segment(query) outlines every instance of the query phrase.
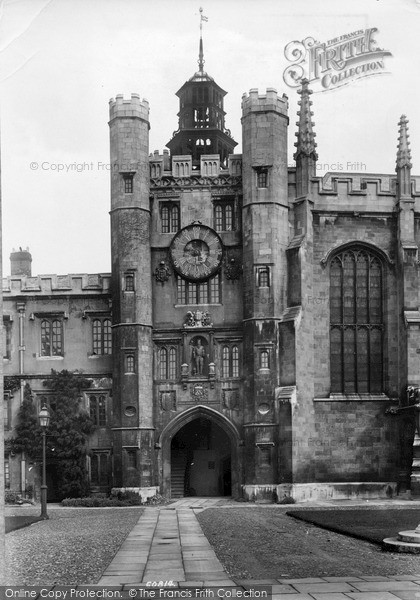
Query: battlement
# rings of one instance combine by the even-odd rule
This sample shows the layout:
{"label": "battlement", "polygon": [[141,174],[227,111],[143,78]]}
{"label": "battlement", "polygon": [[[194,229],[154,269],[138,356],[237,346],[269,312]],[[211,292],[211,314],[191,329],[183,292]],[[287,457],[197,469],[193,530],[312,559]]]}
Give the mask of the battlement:
{"label": "battlement", "polygon": [[243,116],[253,112],[277,112],[287,117],[288,105],[288,97],[284,94],[279,98],[276,88],[267,88],[265,94],[260,94],[257,88],[252,88],[247,96],[245,92],[242,97],[242,106]]}
{"label": "battlement", "polygon": [[111,98],[109,102],[110,120],[119,117],[136,117],[144,120],[149,121],[149,102],[145,99],[141,100],[139,94],[132,93],[130,99],[125,99],[122,94],[118,94],[115,99]]}
{"label": "battlement", "polygon": [[98,274],[78,274],[58,275],[54,274],[40,275],[32,277],[24,276],[11,276],[3,278],[2,283],[2,288],[5,300],[9,296],[32,293],[36,293],[37,296],[42,294],[51,295],[91,294],[100,295],[110,293],[111,277],[110,273],[100,273]]}

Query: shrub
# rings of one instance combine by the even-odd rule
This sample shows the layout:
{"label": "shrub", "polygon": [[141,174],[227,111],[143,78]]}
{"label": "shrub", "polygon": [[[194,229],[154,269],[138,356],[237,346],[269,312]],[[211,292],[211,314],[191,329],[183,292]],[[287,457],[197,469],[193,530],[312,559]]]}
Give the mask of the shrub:
{"label": "shrub", "polygon": [[61,505],[65,507],[113,507],[136,506],[141,506],[141,498],[139,495],[132,492],[126,492],[120,495],[132,494],[127,498],[119,498],[114,495],[110,497],[105,497],[95,496],[80,498],[67,498],[61,501]]}
{"label": "shrub", "polygon": [[6,490],[5,493],[5,503],[8,504],[13,504],[22,503],[21,495],[17,492]]}
{"label": "shrub", "polygon": [[285,496],[277,503],[280,504],[294,504],[297,502],[290,496]]}

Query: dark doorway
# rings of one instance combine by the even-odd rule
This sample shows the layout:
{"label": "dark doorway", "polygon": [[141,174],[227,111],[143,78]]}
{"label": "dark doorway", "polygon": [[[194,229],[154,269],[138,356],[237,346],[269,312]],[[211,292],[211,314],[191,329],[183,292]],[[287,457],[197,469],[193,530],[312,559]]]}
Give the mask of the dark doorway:
{"label": "dark doorway", "polygon": [[220,426],[206,418],[198,418],[184,425],[172,439],[171,448],[171,498],[186,496],[231,496],[231,443],[229,437]]}
{"label": "dark doorway", "polygon": [[58,487],[58,480],[59,464],[55,463],[47,463],[46,468],[46,473],[47,495],[47,502],[60,502],[63,498],[59,496]]}

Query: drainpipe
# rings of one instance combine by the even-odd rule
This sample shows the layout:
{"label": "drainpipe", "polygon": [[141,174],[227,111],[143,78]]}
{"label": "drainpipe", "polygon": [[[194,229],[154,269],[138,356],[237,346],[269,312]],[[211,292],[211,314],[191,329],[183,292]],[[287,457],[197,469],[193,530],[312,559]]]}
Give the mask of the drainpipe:
{"label": "drainpipe", "polygon": [[[19,317],[19,344],[18,348],[19,356],[19,375],[24,375],[24,354],[25,350],[24,339],[24,323],[26,303],[17,302],[17,309]],[[23,451],[21,458],[21,490],[23,496],[26,490],[26,457]],[[22,377],[20,379],[20,404],[22,404],[24,399],[24,381]]]}

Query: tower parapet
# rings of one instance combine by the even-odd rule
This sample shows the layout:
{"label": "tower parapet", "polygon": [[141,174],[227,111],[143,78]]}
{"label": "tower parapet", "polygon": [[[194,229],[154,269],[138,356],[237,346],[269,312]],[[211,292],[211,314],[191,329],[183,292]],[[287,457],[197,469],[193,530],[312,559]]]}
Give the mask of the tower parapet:
{"label": "tower parapet", "polygon": [[130,99],[125,99],[122,94],[116,95],[115,99],[111,98],[109,102],[110,121],[117,117],[136,117],[148,122],[149,124],[149,104],[146,99],[140,100],[140,94],[132,93]]}
{"label": "tower parapet", "polygon": [[251,88],[249,94],[244,93],[242,97],[242,109],[243,117],[252,112],[277,112],[287,117],[288,109],[288,97],[284,94],[279,98],[276,88],[267,88],[265,94],[260,94],[258,88]]}

